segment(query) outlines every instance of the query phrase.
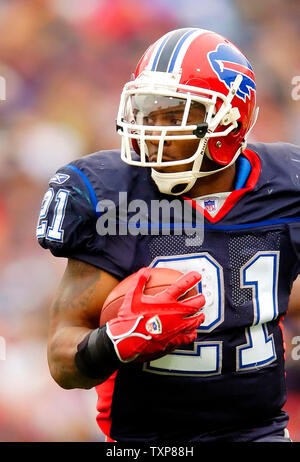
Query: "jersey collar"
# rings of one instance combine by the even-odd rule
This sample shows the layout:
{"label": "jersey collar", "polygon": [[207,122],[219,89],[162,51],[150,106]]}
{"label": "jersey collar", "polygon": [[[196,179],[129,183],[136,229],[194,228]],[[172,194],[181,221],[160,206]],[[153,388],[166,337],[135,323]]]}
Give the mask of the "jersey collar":
{"label": "jersey collar", "polygon": [[205,218],[212,223],[216,223],[222,219],[246,193],[254,189],[254,188],[257,183],[261,170],[261,162],[258,155],[254,152],[246,148],[241,155],[237,164],[237,174],[235,186],[235,190],[230,193],[220,210],[213,218],[208,211],[198,204],[194,200],[184,196],[184,200],[188,202],[195,209],[204,215]]}

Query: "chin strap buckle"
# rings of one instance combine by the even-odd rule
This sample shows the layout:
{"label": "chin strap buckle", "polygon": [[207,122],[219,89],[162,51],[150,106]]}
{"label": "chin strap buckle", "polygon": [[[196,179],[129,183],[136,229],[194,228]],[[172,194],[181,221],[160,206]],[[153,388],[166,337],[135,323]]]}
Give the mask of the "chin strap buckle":
{"label": "chin strap buckle", "polygon": [[208,123],[204,122],[197,124],[197,128],[193,131],[193,134],[198,138],[204,138],[208,130]]}

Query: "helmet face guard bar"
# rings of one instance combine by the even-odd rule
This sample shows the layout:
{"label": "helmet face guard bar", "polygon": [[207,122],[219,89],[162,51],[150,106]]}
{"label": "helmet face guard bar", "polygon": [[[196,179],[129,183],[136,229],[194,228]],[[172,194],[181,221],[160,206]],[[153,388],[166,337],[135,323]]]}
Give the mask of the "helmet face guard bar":
{"label": "helmet face guard bar", "polygon": [[[238,126],[237,120],[240,116],[239,111],[230,104],[232,100],[238,90],[242,80],[241,74],[237,76],[226,96],[221,93],[202,88],[177,83],[173,80],[169,83],[153,82],[141,75],[137,80],[127,83],[124,87],[121,98],[117,120],[117,132],[122,136],[121,155],[122,160],[131,165],[146,167],[174,166],[194,162],[201,154],[203,155],[209,138],[226,136]],[[147,99],[150,95],[176,104],[176,101],[184,109],[180,125],[152,125],[141,123],[135,115],[136,110],[133,106],[133,98]],[[163,161],[164,142],[169,140],[199,140],[198,150],[191,156],[182,160]],[[191,108],[195,103],[204,106],[206,110],[205,122],[201,121],[189,125],[188,120]],[[147,141],[158,141],[157,160],[148,162]],[[132,160],[132,147],[130,141],[136,140],[139,147],[140,160]],[[224,130],[215,132],[216,128],[221,125],[225,125]],[[215,110],[218,99],[221,103],[219,110]]]}

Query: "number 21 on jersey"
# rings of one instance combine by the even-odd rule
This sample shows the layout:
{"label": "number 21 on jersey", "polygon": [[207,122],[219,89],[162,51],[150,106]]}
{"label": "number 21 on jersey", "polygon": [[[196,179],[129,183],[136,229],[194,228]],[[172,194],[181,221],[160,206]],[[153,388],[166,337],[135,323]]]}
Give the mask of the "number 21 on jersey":
{"label": "number 21 on jersey", "polygon": [[[240,268],[240,288],[252,288],[252,301],[254,313],[252,325],[245,328],[245,335],[246,343],[236,346],[236,371],[249,370],[267,365],[276,359],[276,354],[273,336],[268,334],[266,323],[278,316],[277,290],[278,282],[279,251],[262,251],[256,253],[247,263]],[[168,257],[157,257],[151,266],[156,267],[176,269],[184,273],[194,270],[199,272],[203,276],[199,285],[199,291],[205,295],[206,302],[203,311],[205,315],[205,320],[198,329],[200,333],[211,332],[224,322],[224,283],[223,268],[208,252],[196,254]],[[144,364],[143,369],[151,373],[184,376],[209,376],[222,374],[222,341],[199,341],[195,340],[193,351],[177,349],[173,352],[159,359]]]}
{"label": "number 21 on jersey", "polygon": [[[45,194],[43,199],[37,228],[36,233],[36,238],[41,238],[46,237],[46,239],[55,241],[59,242],[63,242],[63,238],[64,232],[62,228],[63,221],[64,219],[66,206],[68,201],[69,191],[64,189],[59,189],[55,196],[53,188],[49,188]],[[53,216],[52,223],[48,227],[48,222],[47,218],[51,202],[55,197],[55,203],[56,203]]]}

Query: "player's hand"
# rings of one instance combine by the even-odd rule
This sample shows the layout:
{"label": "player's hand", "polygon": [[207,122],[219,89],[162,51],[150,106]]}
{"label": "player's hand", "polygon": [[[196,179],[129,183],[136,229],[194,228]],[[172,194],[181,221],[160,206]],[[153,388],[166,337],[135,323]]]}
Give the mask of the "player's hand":
{"label": "player's hand", "polygon": [[106,324],[107,334],[113,343],[118,357],[122,362],[137,361],[143,361],[160,357],[173,350],[178,346],[192,342],[197,336],[196,330],[204,320],[204,314],[199,312],[205,303],[204,295],[200,294],[189,299],[178,301],[178,298],[198,283],[201,279],[201,275],[194,271],[184,275],[163,291],[153,296],[145,295],[144,288],[150,273],[150,268],[143,268],[137,272],[134,286],[126,295],[118,313],[118,317],[111,320]]}

